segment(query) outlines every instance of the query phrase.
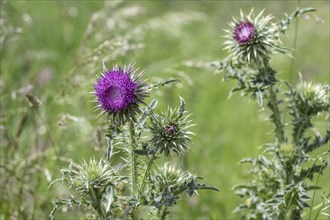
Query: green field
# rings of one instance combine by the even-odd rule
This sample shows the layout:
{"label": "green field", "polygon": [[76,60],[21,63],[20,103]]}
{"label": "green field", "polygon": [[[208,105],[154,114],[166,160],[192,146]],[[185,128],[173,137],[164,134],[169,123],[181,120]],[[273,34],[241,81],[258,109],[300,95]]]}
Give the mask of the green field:
{"label": "green field", "polygon": [[[187,168],[192,173],[204,177],[204,182],[218,187],[220,192],[200,191],[199,195],[183,199],[170,215],[174,219],[236,219],[232,212],[241,199],[232,192],[232,186],[249,181],[248,166],[237,164],[242,158],[259,154],[261,144],[273,141],[272,126],[268,120],[268,110],[261,111],[257,103],[237,94],[228,99],[233,82],[224,82],[221,75],[209,70],[188,67],[185,63],[220,60],[227,55],[223,48],[224,32],[233,16],[239,16],[239,8],[248,13],[252,7],[257,12],[265,8],[265,14],[273,14],[277,20],[295,11],[298,4],[302,7],[314,7],[317,11],[301,17],[282,39],[286,47],[295,48],[295,59],[277,54],[271,62],[279,72],[277,77],[294,83],[299,81],[299,71],[306,79],[329,84],[330,36],[330,1],[128,1],[118,4],[114,1],[0,1],[1,19],[1,78],[0,83],[1,105],[0,126],[1,162],[0,219],[47,219],[52,207],[52,200],[56,197],[67,195],[68,190],[59,184],[48,189],[50,182],[60,176],[60,168],[67,167],[70,161],[80,162],[85,159],[102,157],[106,147],[106,139],[101,135],[106,125],[104,116],[97,117],[98,111],[94,112],[93,84],[105,65],[134,63],[145,72],[144,78],[152,82],[170,78],[181,79],[181,84],[160,89],[148,99],[157,98],[161,109],[179,105],[179,95],[183,97],[195,123],[193,141],[180,166]],[[69,210],[65,212],[58,212],[58,219],[86,218],[81,212]],[[328,194],[330,187],[330,172],[328,168],[318,182]],[[24,94],[31,93],[41,101],[41,105],[36,109],[30,106]],[[315,204],[321,203],[322,190],[316,194]],[[330,126],[321,118],[318,123],[324,128]],[[320,149],[315,155],[327,149],[329,145]],[[61,158],[56,160],[54,148]]]}

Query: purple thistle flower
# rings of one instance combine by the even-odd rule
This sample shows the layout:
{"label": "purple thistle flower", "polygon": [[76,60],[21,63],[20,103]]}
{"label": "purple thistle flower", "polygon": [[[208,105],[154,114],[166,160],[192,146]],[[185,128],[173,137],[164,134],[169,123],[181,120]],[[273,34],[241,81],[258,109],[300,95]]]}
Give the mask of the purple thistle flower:
{"label": "purple thistle flower", "polygon": [[254,25],[250,22],[249,21],[245,22],[242,21],[236,25],[233,36],[236,41],[240,44],[244,44],[248,42],[253,38],[255,30]]}
{"label": "purple thistle flower", "polygon": [[98,80],[94,87],[96,92],[96,95],[101,106],[104,111],[109,112],[117,112],[121,110],[126,109],[128,106],[136,101],[135,90],[137,87],[137,83],[133,82],[129,75],[129,73],[125,73],[122,69],[114,69],[109,71],[108,71],[100,78]]}
{"label": "purple thistle flower", "polygon": [[141,74],[134,75],[135,71],[132,70],[131,65],[127,68],[120,68],[114,67],[113,69],[105,71],[105,72],[97,81],[94,85],[95,93],[99,106],[103,111],[109,115],[113,115],[113,120],[120,120],[117,122],[122,123],[130,118],[134,119],[134,114],[139,111],[138,103],[143,102],[143,98],[147,96],[147,92],[144,88],[146,84],[137,80]]}

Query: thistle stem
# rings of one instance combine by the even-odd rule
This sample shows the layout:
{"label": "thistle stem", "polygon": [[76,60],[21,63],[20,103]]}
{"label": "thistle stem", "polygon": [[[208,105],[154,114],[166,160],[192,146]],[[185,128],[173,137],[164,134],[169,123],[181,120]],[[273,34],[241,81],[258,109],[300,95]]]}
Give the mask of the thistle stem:
{"label": "thistle stem", "polygon": [[135,132],[134,125],[132,121],[131,120],[128,124],[129,137],[129,141],[131,156],[131,175],[132,187],[132,191],[133,195],[136,195],[137,183],[137,156],[134,152],[135,148],[135,140],[134,136]]}
{"label": "thistle stem", "polygon": [[282,143],[286,141],[284,133],[284,125],[282,124],[280,111],[278,107],[279,102],[278,101],[276,95],[276,93],[273,86],[269,86],[268,89],[269,95],[268,102],[268,106],[272,112],[273,113],[271,117],[273,124],[274,122],[275,127],[275,131],[276,137],[280,143]]}
{"label": "thistle stem", "polygon": [[[133,121],[129,121],[131,122],[128,122],[129,142],[130,151],[131,155],[130,154],[131,162],[131,183],[132,187],[131,189],[133,197],[135,197],[137,194],[137,156],[134,152],[135,148],[135,130]],[[138,210],[134,206],[131,215],[132,219],[138,219],[138,213],[135,211]]]}
{"label": "thistle stem", "polygon": [[162,207],[161,205],[158,209],[157,207],[157,211],[156,215],[158,218],[159,219],[160,219],[162,208]]}
{"label": "thistle stem", "polygon": [[[312,210],[314,206],[315,197],[316,191],[316,190],[315,188],[313,194],[310,208],[309,217],[308,219],[311,219]],[[318,171],[318,175],[317,177],[316,184],[314,185],[318,186],[320,176],[322,171],[322,167],[321,166],[319,173]]]}
{"label": "thistle stem", "polygon": [[296,129],[294,133],[293,140],[294,138],[294,143],[297,144],[298,144],[299,141],[303,135],[308,126],[308,122],[310,121],[302,121],[297,127],[296,125]]}
{"label": "thistle stem", "polygon": [[[319,147],[320,147],[327,143],[330,139],[330,131],[327,131],[326,135],[323,137],[316,137],[314,142],[306,147],[308,148],[304,150],[307,152],[312,151],[318,148]],[[330,150],[328,151],[329,153],[330,151]]]}
{"label": "thistle stem", "polygon": [[149,159],[145,172],[143,176],[142,183],[141,182],[140,192],[143,193],[145,187],[147,176],[148,176],[154,160],[155,158],[155,154],[152,154],[150,158]]}
{"label": "thistle stem", "polygon": [[168,213],[167,210],[168,209],[165,205],[163,209],[161,206],[161,209],[160,207],[158,211],[159,211],[158,215],[159,214],[158,216],[160,220],[165,220]]}
{"label": "thistle stem", "polygon": [[90,195],[92,199],[93,203],[93,207],[98,214],[101,220],[102,219],[106,219],[105,216],[105,215],[101,206],[100,202],[97,197],[96,192],[95,192],[93,187],[89,186],[90,191]]}
{"label": "thistle stem", "polygon": [[[292,53],[292,57],[296,57],[297,49],[298,34],[299,26],[299,19],[296,19],[295,24],[294,35],[293,40]],[[295,72],[296,59],[295,58],[291,58],[291,60],[289,72],[289,82],[292,83],[293,75],[294,77],[293,73]],[[297,7],[299,10],[300,6],[300,0],[297,0]]]}

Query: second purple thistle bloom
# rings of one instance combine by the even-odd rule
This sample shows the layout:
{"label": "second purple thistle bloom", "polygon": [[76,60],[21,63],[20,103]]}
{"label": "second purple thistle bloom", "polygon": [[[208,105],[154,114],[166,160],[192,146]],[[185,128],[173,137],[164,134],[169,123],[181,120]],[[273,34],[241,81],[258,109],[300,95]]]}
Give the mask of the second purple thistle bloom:
{"label": "second purple thistle bloom", "polygon": [[111,113],[115,113],[128,108],[132,103],[136,103],[136,98],[135,91],[138,87],[138,83],[133,81],[130,76],[130,71],[126,72],[122,69],[114,69],[106,71],[105,74],[100,77],[94,86],[96,95],[101,108],[106,112]]}
{"label": "second purple thistle bloom", "polygon": [[255,30],[254,25],[250,22],[241,22],[237,24],[234,31],[234,38],[239,44],[243,44],[247,43],[253,38]]}

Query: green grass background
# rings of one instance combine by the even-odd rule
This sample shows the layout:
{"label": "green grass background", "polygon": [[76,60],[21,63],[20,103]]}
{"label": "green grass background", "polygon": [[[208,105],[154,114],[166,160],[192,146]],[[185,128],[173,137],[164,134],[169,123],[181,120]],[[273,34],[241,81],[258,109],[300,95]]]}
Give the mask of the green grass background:
{"label": "green grass background", "polygon": [[[124,24],[108,33],[106,20],[116,13],[106,6],[110,2],[96,1],[11,1],[1,7],[1,16],[6,18],[6,28],[2,28],[2,35],[7,35],[1,51],[1,166],[1,175],[2,191],[0,219],[5,219],[18,215],[23,219],[46,219],[52,207],[51,200],[68,191],[58,185],[54,188],[48,189],[49,182],[46,177],[50,172],[52,180],[60,176],[60,168],[66,166],[71,159],[77,162],[93,157],[101,157],[105,147],[105,139],[100,140],[103,147],[97,141],[97,133],[105,126],[104,117],[96,117],[98,113],[93,111],[92,84],[102,69],[103,55],[113,53],[112,49],[106,50],[92,62],[97,66],[92,69],[87,63],[71,70],[83,55],[78,49],[84,43],[92,48],[98,45],[97,35],[104,39],[109,39],[123,35],[128,30],[170,12],[196,11],[203,14],[201,20],[192,22],[179,29],[170,25],[160,27],[159,30],[147,29],[142,36],[137,33],[133,38],[138,38],[145,46],[140,49],[126,52],[124,56],[119,56],[108,64],[133,62],[145,71],[145,78],[159,78],[178,77],[184,82],[176,87],[163,88],[161,92],[154,95],[160,102],[160,107],[164,109],[168,105],[175,106],[179,103],[178,95],[184,97],[193,119],[197,126],[193,129],[196,135],[182,165],[191,172],[205,178],[204,182],[221,188],[219,193],[203,191],[197,196],[180,201],[179,206],[173,209],[172,219],[234,219],[233,210],[240,200],[232,191],[233,186],[247,181],[249,177],[247,166],[237,165],[240,159],[260,153],[259,147],[266,142],[273,141],[272,128],[267,119],[267,111],[260,111],[256,103],[236,94],[228,99],[229,92],[234,83],[222,81],[222,76],[206,70],[182,67],[184,61],[222,60],[227,54],[223,51],[224,33],[223,29],[227,28],[232,16],[239,16],[239,8],[247,13],[253,7],[257,13],[262,9],[280,19],[284,17],[284,13],[292,13],[298,4],[302,7],[315,7],[317,12],[301,17],[282,39],[285,46],[294,47],[295,30],[297,31],[296,56],[294,60],[286,56],[276,55],[272,60],[273,66],[279,71],[278,76],[293,83],[299,81],[298,72],[301,72],[305,79],[320,82],[329,82],[329,1],[131,1],[125,2],[116,9],[136,6],[142,9],[141,15],[125,20],[117,19]],[[30,107],[21,91],[29,85],[33,85],[33,92],[42,102],[38,113]],[[91,20],[97,27],[86,42],[82,39]],[[28,114],[21,136],[14,138],[21,120],[24,114]],[[319,182],[329,190],[329,168]],[[51,141],[53,142],[64,160],[58,162],[54,157]],[[59,214],[59,218],[78,218],[78,214]],[[3,179],[9,175],[3,168],[4,164],[11,167],[9,182]],[[99,19],[94,14],[98,11],[103,11],[105,18]],[[42,81],[48,73],[50,80]],[[322,127],[329,126],[321,120]],[[13,144],[15,140],[18,143],[16,149]],[[16,28],[20,28],[17,33],[12,33]],[[316,197],[320,203],[320,192]]]}

